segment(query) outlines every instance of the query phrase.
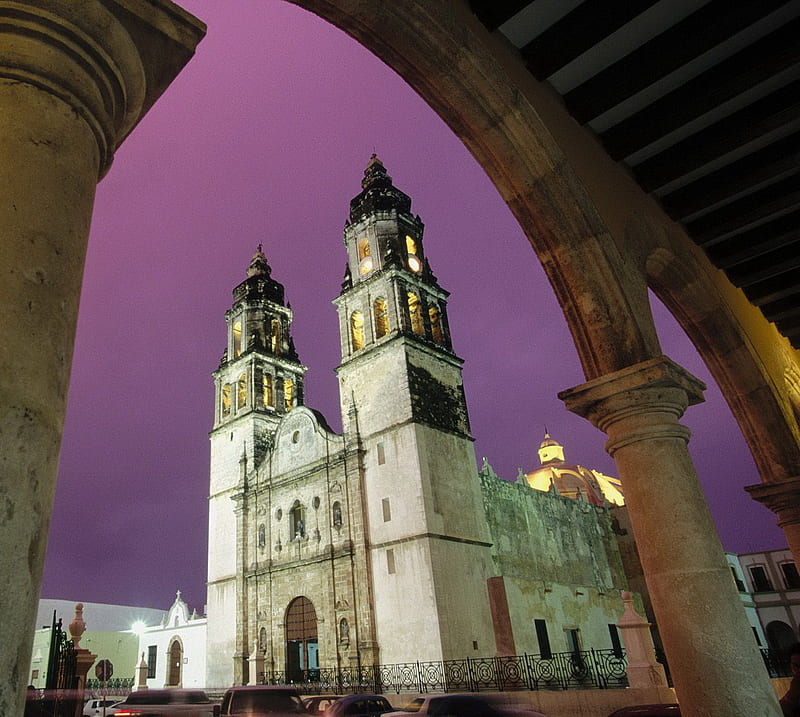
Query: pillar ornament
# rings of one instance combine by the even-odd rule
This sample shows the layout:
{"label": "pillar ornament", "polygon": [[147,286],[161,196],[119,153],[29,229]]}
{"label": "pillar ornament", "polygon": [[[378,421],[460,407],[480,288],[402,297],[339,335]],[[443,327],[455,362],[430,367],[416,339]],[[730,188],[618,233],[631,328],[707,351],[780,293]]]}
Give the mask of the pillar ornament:
{"label": "pillar ornament", "polygon": [[605,448],[612,457],[621,448],[627,445],[656,438],[678,438],[688,442],[690,430],[677,422],[689,405],[702,403],[705,384],[666,356],[660,356],[633,365],[559,393],[559,397],[569,410],[585,418],[610,437]]}
{"label": "pillar ornament", "polygon": [[765,483],[749,486],[745,488],[754,500],[758,501],[777,514],[779,519],[778,526],[785,528],[790,525],[800,524],[800,477],[793,477],[779,482]]}
{"label": "pillar ornament", "polygon": [[32,2],[17,0],[0,0],[0,20],[4,27],[2,48],[0,52],[0,81],[19,82],[45,91],[68,105],[73,112],[85,121],[95,138],[99,151],[99,177],[103,176],[110,165],[118,142],[129,133],[141,115],[145,96],[145,74],[140,55],[132,39],[115,17],[98,2],[76,3],[72,0],[39,0]]}
{"label": "pillar ornament", "polygon": [[74,648],[79,649],[79,642],[86,629],[85,623],[83,619],[83,609],[84,607],[82,603],[77,603],[75,606],[75,615],[72,621],[69,623],[68,628],[73,642]]}

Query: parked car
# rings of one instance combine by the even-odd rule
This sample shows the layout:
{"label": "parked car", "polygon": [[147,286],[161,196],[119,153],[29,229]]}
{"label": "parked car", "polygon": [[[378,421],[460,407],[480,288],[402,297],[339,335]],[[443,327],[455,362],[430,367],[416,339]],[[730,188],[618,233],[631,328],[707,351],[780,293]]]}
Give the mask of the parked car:
{"label": "parked car", "polygon": [[303,705],[308,713],[317,716],[322,715],[327,708],[334,702],[342,698],[342,695],[315,695],[302,700]]}
{"label": "parked car", "polygon": [[82,713],[83,717],[103,717],[104,714],[109,716],[115,714],[115,706],[119,703],[119,698],[91,698],[86,701]]}
{"label": "parked car", "polygon": [[511,706],[492,696],[471,694],[446,694],[427,696],[413,699],[402,711],[393,713],[392,717],[451,717],[545,717],[542,713],[530,708]]}
{"label": "parked car", "polygon": [[625,707],[617,710],[610,714],[609,717],[680,717],[681,713],[678,704],[670,703],[665,704],[651,704]]}
{"label": "parked car", "polygon": [[132,717],[149,716],[170,717],[174,715],[182,717],[213,717],[215,706],[203,690],[175,689],[149,689],[133,692],[122,702],[117,705],[115,717]]}
{"label": "parked car", "polygon": [[397,711],[384,696],[375,694],[351,694],[343,697],[333,702],[325,711],[324,717],[378,717],[384,714]]}
{"label": "parked car", "polygon": [[264,686],[239,686],[229,688],[224,694],[221,705],[214,714],[223,717],[230,717],[234,715],[240,715],[250,717],[279,714],[286,715],[308,714],[296,688],[288,686]]}

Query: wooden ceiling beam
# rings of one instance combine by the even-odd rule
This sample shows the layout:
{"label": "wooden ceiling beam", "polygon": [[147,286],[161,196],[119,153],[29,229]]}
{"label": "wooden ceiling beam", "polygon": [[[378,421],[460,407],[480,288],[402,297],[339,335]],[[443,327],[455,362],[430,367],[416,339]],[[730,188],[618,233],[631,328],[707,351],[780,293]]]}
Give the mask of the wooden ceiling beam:
{"label": "wooden ceiling beam", "polygon": [[556,72],[639,15],[658,0],[641,0],[635,3],[628,0],[589,0],[574,9],[521,49],[521,53],[529,71],[533,73],[539,80],[544,80]]}
{"label": "wooden ceiling beam", "polygon": [[531,0],[470,0],[470,8],[484,26],[491,32],[495,30],[506,22],[523,9],[530,4]]}
{"label": "wooden ceiling beam", "polygon": [[729,234],[744,226],[753,224],[773,215],[783,212],[788,209],[800,205],[800,173],[796,173],[756,191],[684,225],[691,238],[702,247],[718,238]]}
{"label": "wooden ceiling beam", "polygon": [[628,156],[733,98],[769,79],[788,68],[800,62],[800,17],[750,45],[746,48],[697,76],[690,81],[600,134],[600,139],[612,158],[618,160]]}
{"label": "wooden ceiling beam", "polygon": [[796,80],[666,149],[634,167],[633,171],[644,191],[650,192],[768,133],[800,119],[800,80]]}
{"label": "wooden ceiling beam", "polygon": [[679,221],[700,211],[774,177],[800,170],[800,131],[770,144],[762,149],[682,187],[660,197],[661,204],[670,217]]}
{"label": "wooden ceiling beam", "polygon": [[731,2],[727,0],[713,0],[564,95],[564,99],[569,110],[580,123],[586,123],[723,42],[787,2],[789,0],[761,0],[757,2]]}

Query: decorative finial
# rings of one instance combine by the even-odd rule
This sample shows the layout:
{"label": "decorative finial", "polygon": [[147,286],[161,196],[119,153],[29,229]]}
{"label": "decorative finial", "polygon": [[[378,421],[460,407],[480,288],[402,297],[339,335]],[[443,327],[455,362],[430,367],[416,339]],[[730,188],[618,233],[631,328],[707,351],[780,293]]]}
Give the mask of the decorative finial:
{"label": "decorative finial", "polygon": [[68,628],[75,648],[79,648],[79,642],[86,629],[85,623],[83,619],[83,603],[77,603],[75,606],[75,615],[73,619],[69,624]]}
{"label": "decorative finial", "polygon": [[257,248],[257,252],[259,253],[263,253],[263,249],[262,244],[260,241]]}
{"label": "decorative finial", "polygon": [[176,592],[176,601],[180,601],[181,599],[181,592],[182,591],[178,590]]}

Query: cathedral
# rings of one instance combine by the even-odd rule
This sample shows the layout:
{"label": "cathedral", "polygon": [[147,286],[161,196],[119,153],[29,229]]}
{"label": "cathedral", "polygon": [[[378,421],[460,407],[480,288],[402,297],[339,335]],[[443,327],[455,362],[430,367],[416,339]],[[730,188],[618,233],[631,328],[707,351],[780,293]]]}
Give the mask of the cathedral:
{"label": "cathedral", "polygon": [[288,681],[319,668],[361,666],[619,646],[614,626],[622,610],[620,590],[628,588],[615,536],[614,505],[624,504],[618,481],[564,461],[563,447],[547,435],[539,449],[541,466],[513,482],[499,479],[485,460],[479,471],[474,455],[459,357],[453,352],[447,312],[448,293],[438,282],[425,255],[422,220],[412,213],[410,197],[395,187],[382,162],[374,154],[366,167],[359,194],[351,201],[344,234],[348,266],[337,305],[342,357],[338,369],[342,434],[333,433],[322,415],[305,404],[304,371],[291,336],[292,312],[260,246],[226,313],[227,345],[214,376],[215,406],[210,465],[206,685],[247,684],[254,653],[267,672],[283,673]]}

